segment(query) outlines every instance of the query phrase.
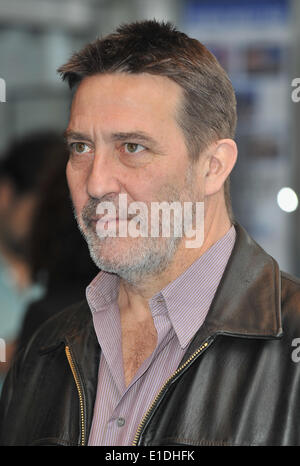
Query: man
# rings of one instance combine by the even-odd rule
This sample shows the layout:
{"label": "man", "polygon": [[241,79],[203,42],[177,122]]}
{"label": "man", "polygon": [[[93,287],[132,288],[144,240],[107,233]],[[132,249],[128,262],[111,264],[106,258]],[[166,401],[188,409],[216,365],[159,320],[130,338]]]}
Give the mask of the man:
{"label": "man", "polygon": [[[203,45],[174,29],[171,25],[146,21],[120,27],[117,32],[86,46],[58,71],[75,91],[66,136],[70,153],[67,176],[78,225],[86,239],[93,259],[101,271],[87,289],[87,301],[62,312],[59,316],[47,322],[16,361],[7,381],[2,402],[2,444],[67,445],[287,445],[300,443],[300,431],[298,422],[300,366],[291,359],[293,341],[300,335],[299,316],[299,281],[280,272],[276,261],[265,253],[232,218],[227,180],[238,156],[234,136],[236,121],[236,106],[234,93],[226,73]],[[132,220],[131,206],[135,201],[151,210],[154,202],[164,202],[182,205],[204,203],[204,237],[199,247],[187,247],[186,241],[192,222],[184,235],[121,235]],[[129,214],[122,214],[119,201],[125,194]],[[115,207],[116,219],[101,209]]]}

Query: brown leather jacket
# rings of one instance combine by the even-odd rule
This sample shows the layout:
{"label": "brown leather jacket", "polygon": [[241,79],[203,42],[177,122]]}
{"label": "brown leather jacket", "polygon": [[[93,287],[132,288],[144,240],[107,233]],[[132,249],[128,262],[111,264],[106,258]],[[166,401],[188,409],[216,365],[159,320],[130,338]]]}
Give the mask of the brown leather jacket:
{"label": "brown leather jacket", "polygon": [[[240,225],[236,224],[237,237],[235,246],[205,322],[191,343],[179,368],[166,383],[141,422],[135,440],[137,445],[300,445],[300,364],[295,345],[300,337],[300,281],[279,271],[277,263],[250,238]],[[90,312],[86,303],[81,303],[59,314],[43,325],[24,351],[18,355],[6,381],[1,402],[1,445],[74,445],[87,444],[93,413],[100,350],[94,330]]]}

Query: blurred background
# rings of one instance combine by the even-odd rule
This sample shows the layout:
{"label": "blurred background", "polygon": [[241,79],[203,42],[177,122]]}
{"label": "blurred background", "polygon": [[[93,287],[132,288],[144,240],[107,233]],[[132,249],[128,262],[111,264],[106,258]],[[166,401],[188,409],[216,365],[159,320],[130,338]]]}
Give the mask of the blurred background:
{"label": "blurred background", "polygon": [[[217,57],[229,74],[237,94],[239,119],[236,139],[239,147],[239,159],[231,178],[232,201],[236,218],[265,249],[276,258],[283,270],[300,276],[300,239],[298,233],[300,219],[298,203],[300,192],[300,166],[298,149],[300,136],[298,128],[300,121],[300,94],[292,81],[300,76],[300,0],[0,0],[0,76],[6,83],[5,90],[2,80],[2,101],[0,105],[0,161],[5,158],[13,143],[34,133],[52,132],[57,138],[66,127],[70,102],[70,95],[66,85],[61,83],[56,72],[57,67],[68,60],[70,55],[89,41],[110,32],[123,22],[154,18],[173,22],[179,29],[204,43]],[[12,252],[7,251],[10,242],[4,243],[10,235],[0,234],[0,252],[5,262],[19,263],[21,271],[21,285],[17,279],[18,292],[22,294],[22,304],[11,330],[11,341],[23,322],[24,303],[42,298],[48,285],[49,261],[32,274],[32,257],[28,258],[17,244],[12,245]],[[37,257],[36,249],[45,251],[49,238],[45,237],[42,245],[36,245],[33,257]],[[0,323],[0,337],[7,338],[3,329],[8,318],[4,317]],[[4,201],[8,199],[7,186],[2,189],[0,181],[0,195]],[[0,315],[5,316],[4,302],[0,296]],[[27,199],[27,218],[33,207]],[[45,184],[54,190],[53,179]],[[88,280],[91,271],[87,270],[83,284]],[[38,186],[44,186],[45,180],[38,180]],[[2,210],[12,210],[5,204]],[[27,294],[24,299],[24,286]]]}

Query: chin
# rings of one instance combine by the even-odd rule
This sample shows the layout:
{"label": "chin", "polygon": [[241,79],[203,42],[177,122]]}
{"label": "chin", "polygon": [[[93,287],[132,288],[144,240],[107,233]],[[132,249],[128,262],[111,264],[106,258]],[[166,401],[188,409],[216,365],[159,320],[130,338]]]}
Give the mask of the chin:
{"label": "chin", "polygon": [[108,268],[116,266],[124,266],[128,264],[129,266],[137,260],[138,256],[142,255],[143,246],[140,244],[139,238],[132,238],[128,237],[124,238],[116,237],[110,237],[97,241],[97,244],[89,244],[91,255],[98,266],[102,263],[102,269]]}
{"label": "chin", "polygon": [[107,272],[116,274],[133,285],[138,283],[146,277],[155,275],[161,272],[167,268],[172,260],[179,244],[178,238],[174,239],[158,238],[128,238],[107,238],[100,244],[97,240],[97,245],[94,243],[93,247],[89,244],[91,256],[95,263],[99,269]]}

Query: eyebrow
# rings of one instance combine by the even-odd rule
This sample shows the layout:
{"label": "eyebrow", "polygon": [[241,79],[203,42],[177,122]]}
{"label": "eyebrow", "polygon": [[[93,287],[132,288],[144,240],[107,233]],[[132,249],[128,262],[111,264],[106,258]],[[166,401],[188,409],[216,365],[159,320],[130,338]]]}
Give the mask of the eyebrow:
{"label": "eyebrow", "polygon": [[86,134],[80,132],[74,131],[70,129],[66,129],[63,134],[65,141],[68,141],[69,139],[82,140],[87,141],[91,143],[93,142],[90,137]]}
{"label": "eyebrow", "polygon": [[[135,132],[118,132],[110,134],[108,139],[114,142],[131,142],[132,140],[149,145],[158,150],[161,150],[159,146],[157,141],[148,134],[142,131]],[[67,141],[70,139],[81,140],[93,143],[92,139],[87,134],[75,131],[71,129],[66,129],[63,134],[65,140]]]}
{"label": "eyebrow", "polygon": [[115,142],[130,142],[133,140],[142,143],[157,147],[158,145],[157,141],[153,139],[150,135],[141,131],[137,131],[139,132],[121,132],[113,133],[110,135],[110,139]]}

